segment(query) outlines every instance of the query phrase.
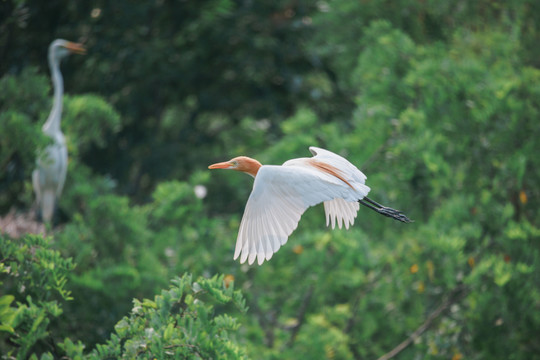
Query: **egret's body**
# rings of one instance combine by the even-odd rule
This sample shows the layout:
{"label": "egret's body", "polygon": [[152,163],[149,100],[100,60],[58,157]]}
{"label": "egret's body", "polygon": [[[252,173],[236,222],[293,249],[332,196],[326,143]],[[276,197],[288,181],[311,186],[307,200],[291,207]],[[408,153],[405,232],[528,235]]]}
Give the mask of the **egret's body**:
{"label": "egret's body", "polygon": [[52,144],[40,152],[37,161],[37,166],[32,175],[32,181],[38,205],[41,210],[42,217],[45,222],[51,221],[54,211],[56,201],[62,192],[66,177],[67,172],[68,154],[64,136],[61,130],[60,125],[62,113],[63,97],[63,81],[60,69],[60,63],[61,59],[71,53],[84,53],[85,49],[79,44],[73,43],[65,40],[57,39],[50,44],[48,54],[48,59],[54,90],[53,106],[48,118],[42,129],[44,133],[52,139]]}
{"label": "egret's body", "polygon": [[347,229],[354,223],[360,203],[382,214],[408,223],[409,219],[398,211],[380,205],[366,198],[370,188],[365,184],[366,176],[346,159],[327,150],[315,147],[309,147],[314,157],[288,160],[282,166],[262,165],[252,158],[238,157],[226,162],[210,165],[209,169],[231,169],[246,172],[255,178],[253,189],[247,203],[240,227],[236,245],[234,259],[240,258],[241,263],[247,261],[251,265],[257,257],[259,264],[268,259],[287,241],[288,237],[296,228],[301,216],[307,208],[323,202],[326,215],[326,223],[334,228],[337,223],[340,229],[343,223]]}

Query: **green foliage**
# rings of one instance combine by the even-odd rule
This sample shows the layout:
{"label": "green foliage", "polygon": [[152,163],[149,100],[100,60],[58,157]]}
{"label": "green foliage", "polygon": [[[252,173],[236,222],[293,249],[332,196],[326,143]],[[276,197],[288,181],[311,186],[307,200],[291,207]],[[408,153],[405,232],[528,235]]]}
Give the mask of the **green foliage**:
{"label": "green foliage", "polygon": [[1,236],[0,249],[0,283],[7,294],[0,296],[0,347],[3,355],[16,358],[36,357],[40,355],[42,359],[53,358],[47,350],[52,346],[58,346],[66,356],[76,359],[88,358],[92,359],[136,357],[152,359],[157,358],[181,357],[246,358],[245,352],[236,343],[234,333],[241,327],[237,320],[224,312],[233,309],[245,313],[247,308],[240,291],[234,289],[234,283],[221,276],[192,280],[191,274],[172,280],[173,286],[151,300],[135,301],[130,317],[124,317],[115,327],[115,332],[106,344],[97,346],[93,353],[83,355],[84,345],[67,338],[61,341],[50,329],[52,319],[66,316],[63,312],[59,301],[71,300],[70,293],[66,288],[67,274],[74,269],[71,259],[63,259],[59,252],[51,249],[49,241],[41,236],[30,235],[15,241]]}
{"label": "green foliage", "polygon": [[87,94],[79,96],[66,96],[64,99],[66,109],[63,116],[62,123],[70,143],[75,144],[69,147],[69,153],[76,155],[78,151],[84,152],[90,150],[91,144],[101,149],[107,145],[107,138],[120,130],[121,126],[120,116],[115,109],[100,96]]}
{"label": "green foliage", "polygon": [[71,260],[63,258],[58,251],[51,249],[50,240],[36,235],[28,235],[15,241],[4,236],[0,236],[0,284],[3,290],[0,299],[0,352],[6,356],[17,358],[24,358],[45,352],[49,345],[55,341],[55,336],[49,332],[51,322],[62,314],[61,303],[67,300],[71,300],[70,291],[66,288],[67,276],[74,266]]}
{"label": "green foliage", "polygon": [[34,121],[47,114],[46,109],[52,101],[47,97],[50,90],[50,83],[48,77],[39,73],[37,68],[33,67],[25,67],[21,73],[17,75],[9,74],[4,74],[0,80],[0,86],[2,89],[0,96],[0,106],[4,111],[11,110],[23,113]]}
{"label": "green foliage", "polygon": [[[136,5],[126,1],[86,4],[56,0],[45,3],[33,1],[5,1],[6,20],[0,20],[0,50],[7,56],[0,65],[2,92],[0,96],[0,164],[3,170],[0,210],[15,204],[28,205],[29,179],[36,148],[43,146],[40,128],[51,104],[44,52],[52,34],[85,37],[89,49],[86,57],[72,58],[62,65],[67,92],[63,128],[68,137],[70,160],[68,178],[60,203],[61,225],[53,229],[51,246],[78,265],[65,271],[60,283],[47,277],[41,282],[53,284],[48,296],[55,296],[57,309],[39,291],[29,299],[19,291],[26,278],[3,275],[0,308],[2,339],[19,339],[21,348],[4,341],[0,346],[14,356],[117,358],[201,358],[250,357],[260,359],[328,358],[333,359],[379,358],[421,329],[425,330],[396,356],[404,359],[538,359],[540,254],[539,129],[540,102],[539,39],[540,9],[538,1],[415,2],[411,0],[315,2],[209,0],[195,3],[159,1]],[[246,154],[271,165],[307,155],[309,145],[322,146],[344,156],[366,173],[373,200],[402,210],[416,222],[403,226],[361,207],[353,229],[326,230],[321,206],[307,211],[286,245],[262,267],[237,264],[232,258],[239,222],[254,180],[234,172],[208,172],[207,164]],[[14,326],[18,309],[25,314],[28,327]],[[173,278],[173,285],[150,301],[158,292]],[[232,281],[246,296],[245,303],[232,286]],[[63,295],[75,298],[60,307]],[[25,250],[23,258],[34,259],[33,252]],[[31,331],[34,319],[44,319]]]}
{"label": "green foliage", "polygon": [[[200,199],[195,196],[194,185],[180,182],[161,183],[155,191],[152,203],[142,206],[131,206],[127,198],[111,194],[107,186],[96,186],[82,180],[75,187],[67,190],[76,213],[73,219],[56,237],[56,244],[66,256],[72,256],[78,265],[70,276],[75,300],[65,307],[65,315],[73,326],[63,326],[57,330],[65,336],[75,335],[91,345],[104,341],[104,337],[118,319],[129,311],[130,299],[150,296],[166,285],[166,280],[189,269],[200,273],[217,270],[211,266],[215,260],[212,254],[218,249],[225,259],[229,259],[227,244],[217,245],[215,240],[220,232],[217,222],[207,218]],[[205,182],[206,176],[194,176],[193,182]],[[104,181],[94,175],[95,181]],[[81,313],[81,307],[89,310]]]}
{"label": "green foliage", "polygon": [[[140,209],[129,207],[128,198],[107,194],[85,200],[86,206],[83,213],[76,215],[74,219],[57,237],[57,243],[65,255],[71,254],[78,265],[76,270],[70,275],[75,300],[66,307],[66,317],[71,318],[73,326],[58,330],[70,334],[86,333],[88,329],[78,324],[102,329],[101,334],[114,324],[120,316],[129,310],[129,301],[134,297],[152,294],[166,284],[166,274],[155,253],[146,248],[150,239],[144,214]],[[95,342],[102,338],[98,333],[85,340]],[[88,310],[80,313],[81,307]]]}
{"label": "green foliage", "polygon": [[36,154],[36,149],[44,147],[50,140],[42,134],[40,128],[34,126],[35,121],[41,117],[46,118],[42,110],[48,103],[46,95],[49,90],[49,86],[46,78],[38,73],[36,68],[28,67],[18,76],[7,74],[0,77],[0,124],[0,185],[3,189],[0,193],[0,210],[5,211],[15,204],[19,204],[25,202],[23,194],[25,179],[29,178],[34,166]]}
{"label": "green foliage", "polygon": [[244,300],[238,290],[234,290],[232,284],[225,283],[223,276],[215,276],[211,279],[200,278],[193,282],[191,274],[172,280],[171,289],[162,291],[153,301],[146,299],[142,301],[134,300],[134,305],[129,317],[125,317],[116,324],[114,333],[105,345],[99,345],[87,358],[91,359],[121,358],[157,359],[180,358],[247,359],[245,352],[235,341],[235,333],[240,326],[235,318],[222,313],[225,305],[231,304],[243,312],[247,311]]}
{"label": "green foliage", "polygon": [[[287,351],[287,357],[291,357],[298,356],[304,358],[350,359],[354,358],[348,346],[349,339],[347,335],[343,333],[339,328],[332,323],[332,319],[328,319],[324,314],[311,316],[306,322],[304,329],[298,338],[296,345],[292,351]],[[344,313],[342,315],[345,319],[349,317],[346,307],[338,305],[337,311]],[[315,343],[313,341],[314,337],[318,339]]]}
{"label": "green foliage", "polygon": [[402,109],[407,98],[407,88],[402,79],[409,70],[415,55],[415,45],[409,36],[399,30],[393,28],[389,22],[379,21],[371,24],[366,29],[363,38],[363,48],[356,67],[351,78],[352,85],[359,90],[361,102],[359,106],[368,105],[372,106],[376,103],[388,106],[392,116],[398,110]]}
{"label": "green foliage", "polygon": [[12,111],[7,111],[0,114],[0,122],[2,127],[0,130],[2,134],[6,134],[0,140],[0,145],[3,150],[0,154],[0,163],[3,169],[7,169],[9,163],[17,154],[22,162],[26,164],[31,164],[35,159],[35,155],[26,150],[44,146],[48,143],[45,137],[41,133],[32,127],[30,119],[24,114]]}

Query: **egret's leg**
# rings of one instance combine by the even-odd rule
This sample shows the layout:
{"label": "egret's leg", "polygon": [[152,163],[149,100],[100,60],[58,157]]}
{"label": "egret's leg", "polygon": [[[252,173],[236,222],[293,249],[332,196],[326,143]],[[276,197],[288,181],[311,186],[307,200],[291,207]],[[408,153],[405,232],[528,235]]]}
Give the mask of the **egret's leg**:
{"label": "egret's leg", "polygon": [[405,223],[409,223],[413,221],[408,218],[408,217],[398,210],[383,206],[372,200],[366,197],[357,201],[361,204],[383,215]]}

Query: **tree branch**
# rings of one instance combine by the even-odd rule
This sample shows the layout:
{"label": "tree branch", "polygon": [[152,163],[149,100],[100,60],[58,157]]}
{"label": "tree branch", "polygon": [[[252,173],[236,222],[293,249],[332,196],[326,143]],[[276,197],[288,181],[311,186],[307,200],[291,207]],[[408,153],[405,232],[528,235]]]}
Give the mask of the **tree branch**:
{"label": "tree branch", "polygon": [[404,341],[395,347],[394,349],[377,359],[379,360],[387,360],[393,358],[418,338],[429,328],[434,320],[453,304],[461,300],[468,292],[464,285],[457,285],[451,292],[445,301],[444,301],[429,315],[424,323],[419,327]]}

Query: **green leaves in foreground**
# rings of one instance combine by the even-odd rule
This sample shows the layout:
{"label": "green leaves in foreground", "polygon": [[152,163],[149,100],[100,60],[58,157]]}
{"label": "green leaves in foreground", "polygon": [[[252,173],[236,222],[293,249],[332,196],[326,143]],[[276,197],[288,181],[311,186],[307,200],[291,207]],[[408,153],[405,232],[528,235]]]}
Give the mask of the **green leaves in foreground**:
{"label": "green leaves in foreground", "polygon": [[234,283],[223,275],[210,278],[199,278],[195,281],[188,274],[173,280],[170,289],[164,290],[152,300],[135,300],[131,313],[116,324],[114,333],[106,344],[97,346],[91,354],[83,354],[84,346],[81,342],[58,338],[50,327],[50,322],[62,315],[62,303],[70,298],[70,293],[65,289],[67,276],[74,266],[71,259],[62,258],[59,252],[51,249],[49,240],[38,235],[28,235],[20,239],[10,239],[0,235],[0,283],[3,292],[0,298],[0,353],[10,358],[53,359],[50,349],[55,349],[69,358],[76,359],[132,358],[149,359],[182,358],[246,359],[245,352],[235,343],[234,334],[240,326],[236,319],[225,313],[231,311],[248,311],[240,291],[234,291]]}
{"label": "green leaves in foreground", "polygon": [[95,359],[116,358],[161,359],[169,358],[240,359],[246,358],[245,352],[235,343],[233,334],[240,326],[235,319],[224,313],[225,308],[231,304],[244,313],[247,309],[241,293],[233,290],[233,284],[225,281],[223,275],[208,279],[200,278],[193,283],[191,274],[172,280],[171,289],[162,291],[154,300],[134,300],[134,305],[130,315],[119,321],[115,327],[115,333],[105,345],[98,345],[88,358]]}
{"label": "green leaves in foreground", "polygon": [[0,234],[0,284],[2,288],[2,296],[0,296],[0,353],[10,358],[25,359],[31,354],[35,356],[46,349],[50,349],[50,344],[54,342],[53,335],[49,333],[49,325],[53,319],[63,314],[60,303],[70,299],[70,292],[65,289],[67,274],[74,266],[71,259],[62,258],[59,252],[51,249],[49,239],[35,235],[28,235],[19,239],[10,239]]}

